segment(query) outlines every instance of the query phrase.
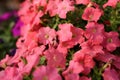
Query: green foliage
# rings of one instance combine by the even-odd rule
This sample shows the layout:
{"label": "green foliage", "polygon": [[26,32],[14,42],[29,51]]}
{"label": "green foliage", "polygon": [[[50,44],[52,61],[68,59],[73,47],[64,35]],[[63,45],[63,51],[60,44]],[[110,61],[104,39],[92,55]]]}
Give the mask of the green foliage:
{"label": "green foliage", "polygon": [[14,38],[11,31],[13,27],[14,23],[15,25],[15,20],[14,22],[15,18],[11,18],[7,20],[0,23],[0,40],[1,38],[0,45],[0,60],[5,57],[5,55],[9,53],[11,49],[15,48],[15,46],[17,38]]}
{"label": "green foliage", "polygon": [[46,57],[44,56],[42,56],[39,61],[38,66],[42,65],[46,65]]}

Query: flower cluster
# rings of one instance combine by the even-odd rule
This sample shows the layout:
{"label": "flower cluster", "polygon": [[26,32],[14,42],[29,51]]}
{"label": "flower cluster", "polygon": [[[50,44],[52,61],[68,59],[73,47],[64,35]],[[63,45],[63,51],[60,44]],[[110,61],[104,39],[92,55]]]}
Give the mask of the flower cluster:
{"label": "flower cluster", "polygon": [[[118,2],[119,5],[120,0],[109,0],[102,5],[102,7],[97,3],[91,0],[25,0],[25,2],[21,4],[21,8],[18,13],[20,17],[24,24],[22,28],[21,29],[21,36],[18,40],[16,44],[17,48],[15,55],[13,57],[8,55],[2,60],[0,62],[0,69],[1,67],[0,75],[0,79],[5,80],[102,80],[102,78],[105,80],[120,80],[120,56],[117,55],[119,54],[114,54],[112,53],[117,53],[117,49],[119,49],[120,45],[119,32],[115,31],[118,27],[114,28],[114,32],[113,30],[108,30],[104,27],[108,27],[107,25],[113,26],[112,20],[107,22],[112,22],[109,24],[104,22],[108,20],[100,20],[103,19],[105,14],[105,8],[106,10],[108,6],[114,9],[116,6]],[[116,15],[120,17],[117,13]]]}

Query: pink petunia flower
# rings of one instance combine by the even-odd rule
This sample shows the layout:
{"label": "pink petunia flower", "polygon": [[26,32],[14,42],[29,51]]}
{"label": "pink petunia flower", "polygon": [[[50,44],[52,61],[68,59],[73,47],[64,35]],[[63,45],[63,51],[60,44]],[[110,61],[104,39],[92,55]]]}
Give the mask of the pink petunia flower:
{"label": "pink petunia flower", "polygon": [[59,75],[57,69],[55,68],[53,68],[49,66],[39,66],[41,67],[37,67],[33,73],[33,80],[62,80],[61,76]]}
{"label": "pink petunia flower", "polygon": [[57,6],[60,2],[60,0],[49,0],[47,6],[46,11],[48,11],[49,15],[52,17],[56,15],[57,13],[58,6]]}
{"label": "pink petunia flower", "polygon": [[[19,68],[19,70],[22,74],[27,75],[25,74],[29,75],[33,67],[37,66],[41,57],[39,56],[43,55],[42,52],[43,54],[43,50],[46,48],[43,46],[38,47],[34,48],[30,51],[28,51],[28,54],[23,54],[19,60],[18,64]],[[27,52],[26,51],[26,53],[27,53]],[[23,60],[23,58],[24,58],[24,59]]]}
{"label": "pink petunia flower", "polygon": [[7,63],[7,65],[10,65],[19,63],[20,60],[22,56],[24,56],[30,52],[26,50],[28,49],[27,48],[23,46],[21,49],[17,49],[16,52],[16,54],[10,59],[9,60]]}
{"label": "pink petunia flower", "polygon": [[23,36],[24,37],[19,38],[16,44],[18,48],[24,47],[23,46],[23,44],[26,48],[31,49],[37,46],[38,44],[37,43],[38,39],[37,32],[29,32],[27,33]]}
{"label": "pink petunia flower", "polygon": [[44,52],[45,56],[47,59],[47,65],[52,66],[50,67],[63,68],[64,70],[65,66],[65,62],[66,62],[64,55],[56,50],[57,49],[51,48],[50,49]]}
{"label": "pink petunia flower", "polygon": [[31,25],[29,24],[25,25],[25,24],[21,27],[20,34],[21,32],[21,36],[23,36],[27,35],[31,28]]}
{"label": "pink petunia flower", "polygon": [[91,44],[101,44],[103,42],[104,36],[104,31],[105,33],[104,29],[104,25],[103,24],[99,24],[94,22],[90,22],[84,27],[86,27],[85,34],[84,34],[87,39],[92,41],[93,43]]}
{"label": "pink petunia flower", "polygon": [[114,59],[112,64],[118,69],[120,69],[120,56],[115,56],[115,59]]}
{"label": "pink petunia flower", "polygon": [[67,12],[72,11],[74,11],[74,6],[73,6],[71,1],[69,0],[64,0],[62,1],[58,4],[57,15],[58,13],[59,17],[65,19],[66,17]]}
{"label": "pink petunia flower", "polygon": [[12,58],[8,55],[6,55],[6,57],[0,61],[0,67],[5,68],[6,67],[6,63]]}
{"label": "pink petunia flower", "polygon": [[107,34],[107,32],[103,35],[105,35],[105,38],[102,44],[104,48],[105,47],[108,51],[112,51],[111,52],[115,50],[116,48],[120,46],[120,41],[118,37],[120,35],[116,32],[113,31],[109,32]]}
{"label": "pink petunia flower", "polygon": [[109,67],[107,68],[106,68],[102,75],[104,80],[119,80],[118,74],[115,69],[110,69],[110,67]]}
{"label": "pink petunia flower", "polygon": [[71,40],[72,36],[71,27],[74,27],[72,26],[74,25],[70,24],[64,23],[66,24],[59,24],[59,26],[60,30],[58,31],[57,32],[60,42],[64,42],[65,41]]}
{"label": "pink petunia flower", "polygon": [[54,29],[50,29],[50,27],[41,27],[39,30],[38,35],[38,39],[40,44],[45,44],[43,45],[49,44],[53,44],[54,42],[54,38],[56,41],[56,33]]}
{"label": "pink petunia flower", "polygon": [[82,51],[85,52],[85,53],[90,55],[94,57],[98,54],[103,54],[104,53],[103,48],[101,45],[95,44],[97,45],[93,44],[93,43],[90,39],[89,41],[83,42],[81,45]]}
{"label": "pink petunia flower", "polygon": [[25,57],[26,61],[26,63],[24,62],[26,64],[23,68],[21,72],[24,74],[25,74],[29,75],[33,67],[37,66],[38,63],[40,58],[40,55],[36,54],[32,54],[34,55],[29,55]]}
{"label": "pink petunia flower", "polygon": [[20,20],[25,24],[26,24],[30,23],[36,14],[37,13],[33,11],[36,9],[33,9],[32,3],[30,1],[26,0],[27,1],[23,1],[25,2],[21,4],[21,8],[18,12],[19,17],[20,15]]}
{"label": "pink petunia flower", "polygon": [[40,27],[40,22],[41,22],[40,18],[45,14],[46,14],[47,10],[46,12],[47,2],[47,0],[33,0],[32,2],[33,4],[31,5],[35,7],[35,11],[33,12],[37,12],[36,13],[32,21],[31,22],[31,29],[36,29],[37,31]]}
{"label": "pink petunia flower", "polygon": [[107,63],[107,62],[111,62],[111,65],[114,65],[115,68],[120,69],[120,57],[118,56],[116,56],[112,54],[107,51],[106,50],[104,54],[99,54],[94,58],[98,61],[101,61]]}
{"label": "pink petunia flower", "polygon": [[82,14],[82,19],[85,20],[89,21],[93,21],[97,22],[103,13],[99,8],[87,7],[84,11],[83,16]]}
{"label": "pink petunia flower", "polygon": [[66,70],[61,74],[64,76],[65,80],[79,80],[79,75],[78,74],[82,72],[84,69],[83,67],[79,62],[71,60],[67,69],[68,70]]}
{"label": "pink petunia flower", "polygon": [[70,43],[73,45],[77,45],[79,43],[80,44],[85,41],[84,37],[83,36],[84,32],[81,28],[73,27],[75,26],[71,27],[72,36],[72,40],[71,38]]}
{"label": "pink petunia flower", "polygon": [[54,16],[57,15],[61,18],[65,19],[66,17],[67,12],[75,10],[74,9],[74,5],[73,7],[72,1],[68,0],[62,0],[64,1],[58,0],[54,0],[56,1],[50,0],[48,3],[47,8],[48,13],[49,11],[50,16]]}
{"label": "pink petunia flower", "polygon": [[57,49],[59,52],[63,53],[63,54],[66,58],[68,51],[68,47],[64,46],[64,43],[59,43]]}
{"label": "pink petunia flower", "polygon": [[63,72],[63,74],[73,73],[77,73],[77,74],[81,73],[84,69],[82,64],[81,63],[77,61],[72,60],[69,62],[69,66],[66,71]]}
{"label": "pink petunia flower", "polygon": [[84,42],[84,37],[83,36],[84,32],[81,28],[77,28],[75,27],[71,24],[60,24],[59,26],[60,30],[56,33],[58,33],[58,37],[60,41],[60,44],[63,44],[61,45],[67,48],[72,48],[73,46],[81,43]]}
{"label": "pink petunia flower", "polygon": [[22,74],[19,73],[16,67],[7,67],[4,71],[0,71],[0,79],[5,80],[22,80],[23,78]]}
{"label": "pink petunia flower", "polygon": [[48,3],[44,0],[38,0],[40,1],[36,0],[32,1],[32,2],[27,0],[21,5],[22,7],[19,11],[18,13],[20,17],[21,21],[23,21],[25,25],[30,24],[31,26],[30,27],[31,29],[39,27],[38,24],[39,26],[40,21],[40,17],[42,17],[46,12],[46,8],[45,8],[47,4]]}
{"label": "pink petunia flower", "polygon": [[115,59],[115,56],[107,51],[106,50],[104,54],[97,54],[95,57],[96,60],[99,61],[105,62],[109,62]]}
{"label": "pink petunia flower", "polygon": [[87,74],[89,74],[92,67],[93,68],[95,64],[94,60],[93,62],[93,57],[90,55],[85,53],[86,51],[81,50],[79,51],[78,51],[74,54],[73,59],[75,61],[76,61],[82,65],[84,69],[82,72],[82,73]]}

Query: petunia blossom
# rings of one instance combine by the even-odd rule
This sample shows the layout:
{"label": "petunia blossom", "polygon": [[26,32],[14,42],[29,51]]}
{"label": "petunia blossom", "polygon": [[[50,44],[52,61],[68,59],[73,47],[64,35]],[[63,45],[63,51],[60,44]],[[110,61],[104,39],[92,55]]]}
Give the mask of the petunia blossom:
{"label": "petunia blossom", "polygon": [[59,42],[67,41],[71,39],[72,37],[71,27],[73,27],[73,25],[71,24],[66,24],[68,23],[64,24],[59,24],[59,26],[60,30],[57,32],[59,40],[61,41]]}
{"label": "petunia blossom", "polygon": [[33,80],[62,80],[61,76],[59,75],[57,69],[55,68],[53,68],[49,66],[39,66],[41,67],[37,67],[33,73]]}
{"label": "petunia blossom", "polygon": [[102,24],[101,24],[94,22],[89,22],[86,26],[85,25],[86,29],[84,34],[87,39],[92,41],[93,43],[91,44],[101,44],[103,42],[104,38],[104,31],[105,33],[104,29],[104,25]]}
{"label": "petunia blossom", "polygon": [[58,68],[63,68],[64,70],[65,66],[65,62],[66,62],[65,58],[62,53],[58,52],[56,49],[52,48],[50,48],[50,49],[44,52],[45,56],[47,59],[47,65]]}
{"label": "petunia blossom", "polygon": [[41,44],[45,44],[43,45],[49,44],[53,44],[55,42],[52,40],[56,39],[56,34],[55,30],[50,28],[51,27],[43,27],[39,29],[38,36],[38,42]]}
{"label": "petunia blossom", "polygon": [[74,6],[72,5],[72,1],[68,0],[64,0],[62,1],[58,4],[57,15],[58,13],[59,17],[65,19],[66,17],[66,15],[69,11],[73,11],[74,10]]}
{"label": "petunia blossom", "polygon": [[107,50],[112,52],[113,51],[118,47],[120,46],[120,41],[118,37],[118,33],[113,31],[109,32],[107,34],[107,32],[104,34],[105,36],[103,43],[102,42],[103,48],[104,46]]}
{"label": "petunia blossom", "polygon": [[102,75],[104,80],[119,80],[118,74],[116,70],[114,69],[110,69],[110,67],[106,68]]}
{"label": "petunia blossom", "polygon": [[86,8],[85,9],[83,13],[82,18],[84,20],[90,21],[94,21],[97,22],[100,18],[103,13],[99,8],[88,7]]}

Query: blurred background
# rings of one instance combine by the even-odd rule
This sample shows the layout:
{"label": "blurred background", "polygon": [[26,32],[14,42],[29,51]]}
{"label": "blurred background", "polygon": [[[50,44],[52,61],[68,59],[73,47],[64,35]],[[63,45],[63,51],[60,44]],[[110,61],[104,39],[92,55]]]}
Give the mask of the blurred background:
{"label": "blurred background", "polygon": [[4,13],[5,12],[13,10],[18,10],[21,2],[25,1],[23,0],[0,0],[0,15]]}
{"label": "blurred background", "polygon": [[20,33],[20,27],[22,26],[22,22],[20,21],[18,16],[17,15],[17,10],[18,10],[20,6],[20,2],[21,3],[25,0],[0,0],[0,60],[5,57],[6,53],[7,54],[11,56],[15,56],[14,55],[16,51],[16,42],[19,37]]}

